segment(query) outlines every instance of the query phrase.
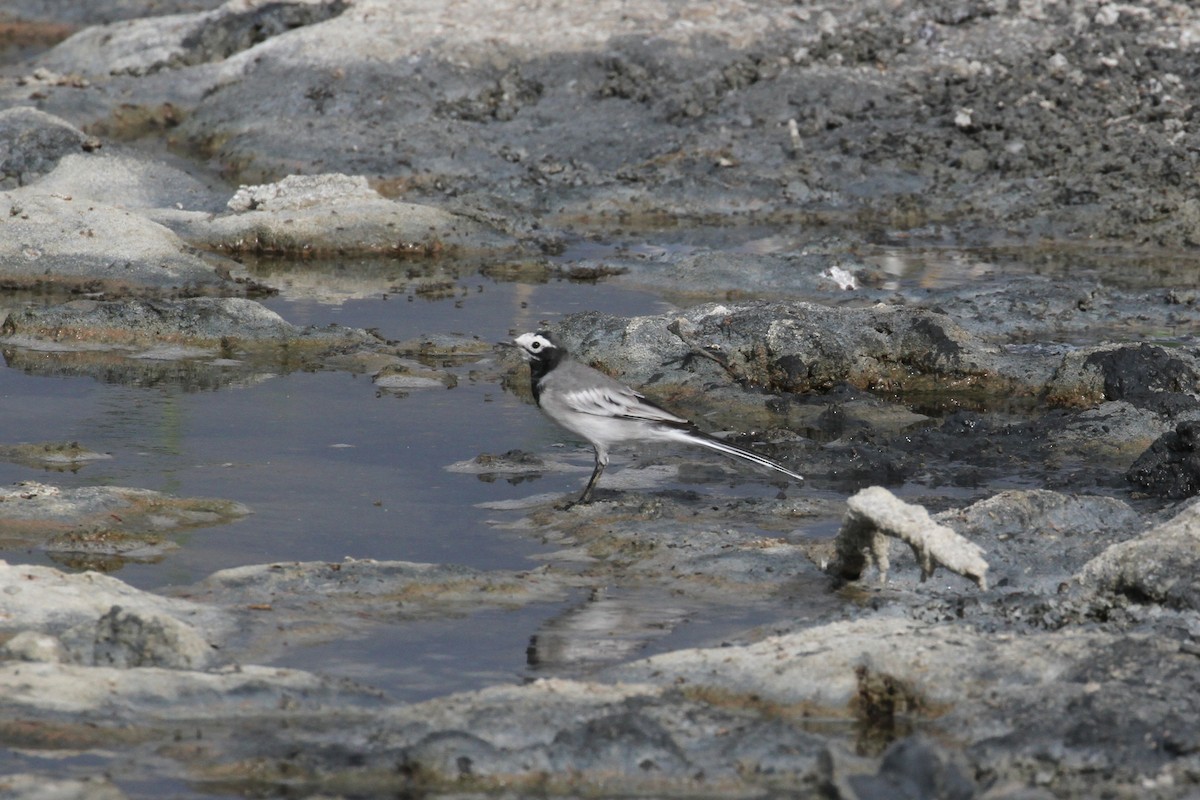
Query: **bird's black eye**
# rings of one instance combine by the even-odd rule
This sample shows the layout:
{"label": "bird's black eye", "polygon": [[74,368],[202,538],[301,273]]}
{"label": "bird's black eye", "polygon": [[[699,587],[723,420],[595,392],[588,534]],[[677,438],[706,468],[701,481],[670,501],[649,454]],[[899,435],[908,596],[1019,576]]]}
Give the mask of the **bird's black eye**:
{"label": "bird's black eye", "polygon": [[540,350],[542,346],[541,342],[535,340],[535,341],[531,342],[530,347],[531,350],[535,351]]}

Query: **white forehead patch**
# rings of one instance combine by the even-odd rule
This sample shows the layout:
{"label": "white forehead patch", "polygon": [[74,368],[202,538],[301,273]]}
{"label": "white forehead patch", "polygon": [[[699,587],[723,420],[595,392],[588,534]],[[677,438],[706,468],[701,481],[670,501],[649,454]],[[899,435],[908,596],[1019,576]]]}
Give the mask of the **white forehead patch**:
{"label": "white forehead patch", "polygon": [[537,333],[532,332],[519,335],[514,341],[523,351],[531,355],[539,355],[545,350],[554,348],[554,344],[545,337]]}

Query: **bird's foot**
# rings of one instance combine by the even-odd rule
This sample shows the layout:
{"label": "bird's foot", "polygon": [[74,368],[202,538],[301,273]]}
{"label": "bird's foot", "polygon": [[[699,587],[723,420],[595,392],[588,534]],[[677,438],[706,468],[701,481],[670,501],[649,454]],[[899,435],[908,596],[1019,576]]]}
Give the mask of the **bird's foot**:
{"label": "bird's foot", "polygon": [[589,493],[575,500],[569,500],[555,506],[556,509],[562,511],[567,511],[578,506],[584,506],[592,504],[592,498]]}

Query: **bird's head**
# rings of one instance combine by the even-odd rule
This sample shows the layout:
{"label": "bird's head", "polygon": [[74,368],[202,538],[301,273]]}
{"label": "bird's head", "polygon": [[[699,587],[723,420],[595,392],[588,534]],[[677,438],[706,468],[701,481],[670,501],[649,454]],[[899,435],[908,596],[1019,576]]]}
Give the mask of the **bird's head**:
{"label": "bird's head", "polygon": [[549,363],[559,360],[564,354],[564,350],[554,335],[547,330],[525,333],[515,338],[514,342],[524,359],[528,362]]}

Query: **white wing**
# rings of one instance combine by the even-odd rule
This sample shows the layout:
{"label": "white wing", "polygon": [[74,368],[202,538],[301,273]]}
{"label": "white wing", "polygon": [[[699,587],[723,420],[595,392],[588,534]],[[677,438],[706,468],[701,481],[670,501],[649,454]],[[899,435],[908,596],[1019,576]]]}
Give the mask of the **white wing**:
{"label": "white wing", "polygon": [[614,417],[672,424],[690,425],[688,421],[665,410],[650,402],[637,392],[627,388],[592,387],[565,393],[561,398],[564,405],[574,412],[606,417]]}

